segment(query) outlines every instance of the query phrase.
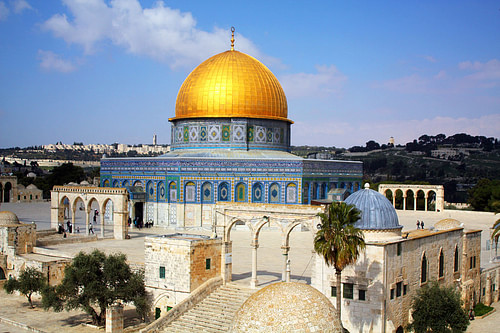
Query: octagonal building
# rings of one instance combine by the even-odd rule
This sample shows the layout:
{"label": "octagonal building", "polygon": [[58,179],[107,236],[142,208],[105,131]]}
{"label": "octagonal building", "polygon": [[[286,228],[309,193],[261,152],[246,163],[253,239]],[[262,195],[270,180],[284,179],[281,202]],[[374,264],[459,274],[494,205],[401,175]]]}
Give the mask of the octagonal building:
{"label": "octagonal building", "polygon": [[139,219],[145,222],[153,222],[155,226],[176,227],[203,227],[212,225],[214,204],[221,201],[263,204],[293,205],[310,204],[311,200],[327,198],[328,191],[334,188],[347,188],[351,193],[360,188],[362,177],[362,162],[304,159],[290,153],[292,121],[288,117],[288,110],[286,96],[278,80],[269,69],[253,57],[234,50],[234,34],[231,49],[207,59],[192,71],[181,86],[177,98],[174,117],[170,117],[171,127],[171,152],[158,157],[148,158],[102,158],[101,163],[101,187],[125,187],[129,189],[131,201],[130,214],[131,219]]}

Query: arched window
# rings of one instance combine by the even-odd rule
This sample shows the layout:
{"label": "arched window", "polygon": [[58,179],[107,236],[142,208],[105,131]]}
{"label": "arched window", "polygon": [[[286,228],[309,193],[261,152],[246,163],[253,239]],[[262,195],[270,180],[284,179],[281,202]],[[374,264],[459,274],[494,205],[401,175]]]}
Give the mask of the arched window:
{"label": "arched window", "polygon": [[458,272],[459,270],[459,257],[458,248],[459,247],[455,246],[454,263],[454,272]]}
{"label": "arched window", "polygon": [[120,187],[120,182],[118,180],[114,180],[113,183],[113,188],[117,188]]}
{"label": "arched window", "polygon": [[205,182],[202,186],[201,196],[202,198],[202,202],[206,203],[211,202],[213,202],[212,193],[212,184],[208,182]]}
{"label": "arched window", "polygon": [[264,195],[263,192],[263,187],[261,183],[254,183],[252,189],[252,202],[255,202],[259,203],[263,202]]}
{"label": "arched window", "polygon": [[269,202],[272,203],[279,203],[280,201],[280,188],[278,184],[276,183],[274,183],[270,185],[269,190]]}
{"label": "arched window", "polygon": [[194,182],[187,182],[185,185],[184,197],[184,201],[187,202],[195,202],[196,200],[196,186]]}
{"label": "arched window", "polygon": [[154,196],[154,185],[152,181],[149,181],[146,186],[146,189],[147,201],[154,201],[155,197]]}
{"label": "arched window", "polygon": [[177,187],[175,182],[171,182],[169,185],[169,202],[177,202]]}
{"label": "arched window", "polygon": [[166,199],[166,193],[165,184],[162,180],[157,186],[157,201],[165,201]]}
{"label": "arched window", "polygon": [[110,185],[110,184],[109,180],[106,179],[103,183],[103,187],[109,187]]}
{"label": "arched window", "polygon": [[440,278],[444,276],[444,257],[442,249],[441,249],[439,257],[439,276]]}
{"label": "arched window", "polygon": [[421,266],[421,283],[425,283],[427,280],[427,261],[425,253],[424,253],[422,257]]}
{"label": "arched window", "polygon": [[126,180],[124,182],[123,180],[122,187],[130,186],[129,182],[130,181]]}
{"label": "arched window", "polygon": [[230,201],[230,197],[229,186],[227,182],[222,182],[224,183],[220,183],[218,187],[218,201]]}
{"label": "arched window", "polygon": [[235,192],[235,201],[238,202],[245,202],[246,200],[246,185],[243,183],[239,183],[236,185]]}
{"label": "arched window", "polygon": [[297,185],[294,183],[289,183],[286,188],[286,202],[289,203],[296,203],[297,201]]}

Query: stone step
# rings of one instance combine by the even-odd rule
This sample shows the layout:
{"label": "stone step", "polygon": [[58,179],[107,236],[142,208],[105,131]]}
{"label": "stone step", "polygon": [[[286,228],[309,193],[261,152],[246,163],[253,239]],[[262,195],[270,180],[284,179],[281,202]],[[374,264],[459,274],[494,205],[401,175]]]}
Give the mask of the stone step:
{"label": "stone step", "polygon": [[164,332],[207,332],[211,333],[220,332],[227,332],[231,325],[237,311],[241,306],[256,290],[241,287],[232,285],[226,285],[220,287],[209,295],[192,309],[185,313],[175,321],[163,329]]}

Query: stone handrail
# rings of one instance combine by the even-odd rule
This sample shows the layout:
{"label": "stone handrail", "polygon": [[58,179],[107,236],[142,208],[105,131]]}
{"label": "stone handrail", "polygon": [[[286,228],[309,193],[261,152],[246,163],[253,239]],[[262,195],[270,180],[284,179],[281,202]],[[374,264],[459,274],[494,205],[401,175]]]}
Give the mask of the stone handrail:
{"label": "stone handrail", "polygon": [[141,330],[140,329],[140,333],[152,333],[161,332],[163,328],[178,318],[186,312],[193,308],[217,288],[222,285],[223,281],[222,277],[218,276],[207,281],[200,286],[191,293],[188,298],[187,298],[176,305],[163,316],[153,322],[146,327]]}
{"label": "stone handrail", "polygon": [[52,191],[56,192],[58,191],[65,192],[69,192],[83,194],[95,193],[100,194],[122,194],[127,193],[127,189],[123,188],[106,188],[102,187],[80,186],[54,186]]}

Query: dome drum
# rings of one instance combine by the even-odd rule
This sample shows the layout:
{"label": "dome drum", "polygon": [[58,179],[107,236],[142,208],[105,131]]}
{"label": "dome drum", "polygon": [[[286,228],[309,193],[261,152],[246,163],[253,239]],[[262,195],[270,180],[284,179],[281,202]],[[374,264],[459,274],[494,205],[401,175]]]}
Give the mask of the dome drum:
{"label": "dome drum", "polygon": [[289,151],[290,143],[290,123],[284,121],[264,119],[242,118],[198,118],[194,119],[185,119],[173,121],[171,133],[172,141],[172,150],[180,149],[219,148],[226,149],[230,148],[241,149],[263,149]]}

